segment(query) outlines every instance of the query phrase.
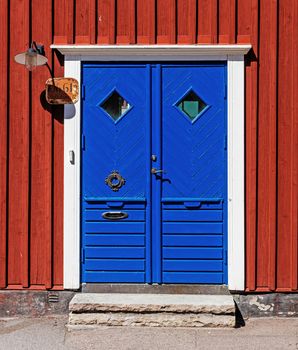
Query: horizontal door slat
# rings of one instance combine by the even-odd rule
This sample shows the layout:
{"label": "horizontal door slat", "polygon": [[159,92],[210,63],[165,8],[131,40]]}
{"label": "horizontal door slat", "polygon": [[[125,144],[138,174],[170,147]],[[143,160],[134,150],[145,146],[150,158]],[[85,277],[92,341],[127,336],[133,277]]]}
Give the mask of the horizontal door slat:
{"label": "horizontal door slat", "polygon": [[145,236],[136,234],[132,235],[122,234],[108,234],[110,235],[102,234],[86,234],[85,237],[85,244],[88,246],[92,245],[113,246],[113,245],[118,246],[143,246],[145,243]]}
{"label": "horizontal door slat", "polygon": [[[197,208],[193,208],[193,210],[197,209],[198,210],[209,210],[222,209],[223,205],[222,202],[216,203],[218,202],[212,203],[206,203],[202,202]],[[166,203],[162,203],[162,208],[165,209],[186,209],[184,202],[164,202]]]}
{"label": "horizontal door slat", "polygon": [[117,202],[113,202],[111,203],[83,203],[83,209],[86,210],[96,210],[100,209],[111,210],[129,210],[133,209],[140,210],[145,209],[146,205],[145,203],[135,203]]}
{"label": "horizontal door slat", "polygon": [[88,284],[88,282],[107,283],[117,282],[122,283],[144,283],[145,281],[145,273],[141,272],[131,272],[133,271],[127,272],[114,272],[110,271],[106,272],[94,272],[86,271],[84,274],[84,279]]}
{"label": "horizontal door slat", "polygon": [[144,221],[145,219],[145,212],[142,210],[119,210],[113,209],[115,210],[109,209],[105,209],[107,210],[85,210],[83,218],[85,222],[88,221],[110,222],[112,220],[108,220],[102,217],[102,214],[109,212],[115,213],[120,212],[125,213],[129,216],[127,218],[116,221],[114,222],[122,223],[120,222],[131,221]]}
{"label": "horizontal door slat", "polygon": [[222,223],[175,223],[165,222],[167,223],[163,223],[163,233],[167,234],[169,233],[180,234],[178,233],[193,234],[221,234],[223,231],[223,227]]}
{"label": "horizontal door slat", "polygon": [[111,222],[89,223],[91,222],[84,223],[84,231],[87,233],[144,233],[145,231],[145,224],[140,222],[121,222],[117,221],[119,222]]}
{"label": "horizontal door slat", "polygon": [[163,221],[188,221],[201,222],[218,221],[222,221],[222,211],[216,210],[164,210],[163,213]]}
{"label": "horizontal door slat", "polygon": [[204,246],[206,247],[211,246],[209,247],[216,246],[222,246],[223,242],[223,238],[222,235],[212,235],[214,236],[206,235],[164,235],[163,240],[163,246],[187,246],[192,247],[190,246],[197,247]]}
{"label": "horizontal door slat", "polygon": [[218,259],[222,259],[223,255],[222,248],[189,248],[165,247],[167,248],[163,248],[163,257],[166,259]]}
{"label": "horizontal door slat", "polygon": [[[114,202],[131,203],[144,203],[146,202],[146,198],[128,197],[94,197],[84,196],[84,201],[88,203],[110,203]],[[88,104],[88,102],[84,102],[87,104]]]}
{"label": "horizontal door slat", "polygon": [[109,259],[105,260],[101,259],[86,259],[85,264],[85,269],[88,270],[92,270],[97,271],[95,270],[120,271],[144,271],[145,267],[145,261],[143,260],[139,260],[135,259],[131,260],[127,259],[121,259],[115,260]]}
{"label": "horizontal door slat", "polygon": [[140,258],[145,258],[145,249],[141,247],[86,247],[85,250],[85,256],[87,259],[90,258]]}
{"label": "horizontal door slat", "polygon": [[223,283],[223,274],[215,272],[214,273],[210,272],[206,273],[197,272],[199,273],[189,272],[180,273],[174,272],[164,272],[163,275],[163,283],[198,283],[219,284]]}
{"label": "horizontal door slat", "polygon": [[166,271],[222,271],[223,269],[223,265],[222,261],[216,260],[215,261],[209,260],[164,260],[163,263],[163,270]]}

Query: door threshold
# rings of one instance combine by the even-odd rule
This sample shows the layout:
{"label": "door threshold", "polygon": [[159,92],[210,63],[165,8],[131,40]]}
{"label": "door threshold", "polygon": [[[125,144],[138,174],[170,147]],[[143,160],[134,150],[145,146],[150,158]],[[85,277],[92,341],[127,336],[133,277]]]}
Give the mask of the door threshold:
{"label": "door threshold", "polygon": [[192,284],[123,284],[91,283],[83,283],[81,286],[81,291],[85,293],[136,293],[159,294],[203,294],[222,295],[226,295],[230,294],[229,290],[227,285],[212,285],[202,284],[198,285]]}

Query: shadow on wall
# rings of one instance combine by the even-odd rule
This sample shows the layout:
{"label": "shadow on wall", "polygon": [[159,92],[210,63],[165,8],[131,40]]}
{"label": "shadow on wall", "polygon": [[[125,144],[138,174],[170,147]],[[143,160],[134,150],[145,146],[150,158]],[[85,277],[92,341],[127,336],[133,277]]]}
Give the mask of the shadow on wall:
{"label": "shadow on wall", "polygon": [[[68,95],[63,92],[63,90],[60,90],[59,94],[60,98],[65,100],[69,100],[70,102],[69,104],[56,104],[58,105],[48,103],[46,97],[46,92],[44,89],[40,95],[40,102],[44,110],[45,110],[51,113],[53,118],[59,122],[63,124],[65,118],[66,119],[70,119],[74,117],[76,113],[76,108],[75,106],[72,102],[71,104],[71,100]],[[66,106],[65,110],[64,106]]]}
{"label": "shadow on wall", "polygon": [[[44,89],[40,95],[40,102],[44,110],[48,111],[52,116],[55,120],[62,124],[64,123],[64,105],[52,105],[47,102],[46,97],[46,92]],[[75,108],[74,105],[73,108]]]}
{"label": "shadow on wall", "polygon": [[251,66],[251,63],[259,61],[258,60],[258,59],[253,49],[251,49],[247,54],[246,56],[245,54],[245,66]]}
{"label": "shadow on wall", "polygon": [[[43,90],[40,95],[40,101],[42,108],[50,113],[51,113],[53,119],[54,119],[59,122],[59,123],[64,124],[64,105],[57,105],[49,104],[46,99],[46,92],[47,91]],[[54,50],[54,54],[56,57],[58,61],[60,66],[63,67],[64,65],[64,57],[59,51],[55,50]],[[72,110],[73,110],[72,114],[72,118],[75,114],[75,109],[74,105],[70,105]]]}

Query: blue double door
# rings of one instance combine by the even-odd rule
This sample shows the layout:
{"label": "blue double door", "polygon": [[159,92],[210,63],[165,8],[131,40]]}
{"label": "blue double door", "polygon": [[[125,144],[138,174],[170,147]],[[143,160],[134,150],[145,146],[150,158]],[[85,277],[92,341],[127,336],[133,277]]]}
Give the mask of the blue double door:
{"label": "blue double door", "polygon": [[82,237],[82,282],[107,283],[194,283],[222,284],[227,282],[227,236],[227,207],[226,194],[227,190],[226,99],[226,63],[215,63],[109,64],[84,63],[82,70],[82,167],[81,199],[82,215],[81,223]]}

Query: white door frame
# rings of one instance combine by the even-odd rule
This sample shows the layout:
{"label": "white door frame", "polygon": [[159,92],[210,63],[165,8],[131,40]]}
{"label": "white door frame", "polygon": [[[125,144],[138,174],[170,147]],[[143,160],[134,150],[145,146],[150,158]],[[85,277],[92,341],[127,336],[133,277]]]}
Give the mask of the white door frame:
{"label": "white door frame", "polygon": [[[230,290],[242,291],[245,287],[245,277],[244,204],[244,105],[245,101],[244,88],[245,83],[244,68],[244,56],[250,49],[252,45],[117,45],[52,45],[51,48],[59,50],[65,56],[64,67],[64,75],[78,80],[80,87],[81,81],[81,61],[88,61],[188,61],[227,61],[228,125],[228,286]],[[80,100],[74,105],[65,105],[64,114],[64,289],[80,289],[80,240],[81,236],[80,227],[80,178],[81,174],[80,159],[81,127],[81,105]]]}

